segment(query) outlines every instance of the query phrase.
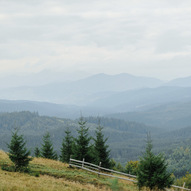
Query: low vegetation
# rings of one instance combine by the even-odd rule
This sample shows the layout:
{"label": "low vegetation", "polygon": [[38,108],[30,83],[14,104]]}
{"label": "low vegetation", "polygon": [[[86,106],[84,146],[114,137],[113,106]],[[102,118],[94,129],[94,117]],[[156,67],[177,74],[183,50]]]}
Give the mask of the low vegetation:
{"label": "low vegetation", "polygon": [[43,191],[63,190],[70,191],[81,191],[79,190],[88,191],[90,190],[95,191],[101,190],[104,191],[114,190],[127,191],[137,191],[137,187],[132,183],[127,181],[119,180],[102,176],[98,177],[98,175],[88,172],[74,168],[70,168],[68,164],[53,160],[49,159],[41,158],[34,158],[29,164],[30,173],[10,172],[6,170],[1,170],[6,166],[12,166],[13,164],[6,153],[0,150],[0,165],[1,166],[0,173],[0,178],[1,182],[0,186],[0,190],[9,190],[20,191],[27,190],[34,191],[38,190]]}
{"label": "low vegetation", "polygon": [[191,174],[187,173],[187,174],[179,179],[176,180],[175,184],[179,186],[185,185],[185,187],[191,189]]}

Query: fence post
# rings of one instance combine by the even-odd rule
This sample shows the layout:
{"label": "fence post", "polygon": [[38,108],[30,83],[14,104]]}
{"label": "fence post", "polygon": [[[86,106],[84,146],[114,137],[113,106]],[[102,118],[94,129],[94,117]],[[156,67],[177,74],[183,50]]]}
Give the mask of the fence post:
{"label": "fence post", "polygon": [[100,175],[100,171],[101,163],[100,161],[98,171],[98,177]]}
{"label": "fence post", "polygon": [[82,165],[82,169],[84,167],[84,163],[85,159],[83,157]]}
{"label": "fence post", "polygon": [[185,182],[184,181],[183,188],[181,191],[183,191],[185,186]]}
{"label": "fence post", "polygon": [[70,155],[69,163],[69,167],[71,167],[70,162],[71,164],[71,157]]}

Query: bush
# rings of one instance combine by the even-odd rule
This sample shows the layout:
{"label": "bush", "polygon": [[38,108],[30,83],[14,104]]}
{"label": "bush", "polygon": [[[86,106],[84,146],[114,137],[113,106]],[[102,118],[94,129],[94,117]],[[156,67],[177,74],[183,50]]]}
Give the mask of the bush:
{"label": "bush", "polygon": [[139,162],[137,161],[128,161],[125,167],[125,172],[132,175],[137,175],[137,171]]}
{"label": "bush", "polygon": [[183,185],[185,181],[185,187],[191,189],[191,173],[190,175],[187,171],[187,174],[183,177],[177,180],[176,181],[176,185],[180,186],[184,186]]}
{"label": "bush", "polygon": [[9,172],[15,172],[15,167],[13,166],[11,166],[6,163],[5,163],[1,165],[1,169]]}

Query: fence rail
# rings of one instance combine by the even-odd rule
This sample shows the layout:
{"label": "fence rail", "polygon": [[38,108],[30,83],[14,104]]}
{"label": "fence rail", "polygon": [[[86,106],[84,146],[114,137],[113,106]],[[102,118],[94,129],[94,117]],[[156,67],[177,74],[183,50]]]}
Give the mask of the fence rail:
{"label": "fence rail", "polygon": [[[83,169],[90,172],[95,173],[99,175],[103,175],[106,176],[120,179],[125,180],[127,180],[133,182],[138,182],[135,180],[133,180],[137,177],[134,175],[129,174],[120,172],[113,170],[101,167],[101,161],[99,165],[100,166],[91,163],[85,162],[85,159],[83,159],[83,161],[72,159],[70,157],[69,166],[71,166]],[[183,187],[178,186],[174,185],[173,185],[170,187],[181,189],[182,191],[184,190],[191,191],[190,189],[184,188],[185,184],[184,183]],[[118,176],[106,173],[101,172],[101,170],[105,172],[113,173],[125,176],[132,178],[135,178],[133,179],[131,179]]]}
{"label": "fence rail", "polygon": [[[113,175],[104,173],[100,171],[102,170],[115,173],[118,174],[125,175],[123,176],[134,177],[135,179],[135,176],[128,174],[123,173],[116,171],[108,169],[101,167],[101,163],[100,162],[100,166],[89,163],[84,161],[85,160],[81,161],[73,159],[70,159],[70,161],[69,165],[72,166],[80,168],[91,172],[95,173],[99,175],[109,176],[110,177],[126,180],[134,182],[136,182],[136,180],[126,178]],[[92,169],[92,165],[94,170],[90,170]],[[75,162],[75,164],[72,163]],[[81,165],[78,164],[80,163]]]}

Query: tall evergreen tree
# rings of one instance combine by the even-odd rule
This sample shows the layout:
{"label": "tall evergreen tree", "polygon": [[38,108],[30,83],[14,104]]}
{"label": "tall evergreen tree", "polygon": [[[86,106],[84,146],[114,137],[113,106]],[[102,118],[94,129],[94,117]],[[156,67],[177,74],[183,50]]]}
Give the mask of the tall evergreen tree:
{"label": "tall evergreen tree", "polygon": [[152,151],[152,142],[150,136],[147,136],[147,143],[146,150],[143,156],[140,160],[140,162],[138,166],[137,174],[137,178],[138,182],[137,184],[140,190],[144,187],[146,187],[150,189],[151,190],[165,190],[165,188],[170,187],[173,183],[173,178],[172,178],[170,173],[167,172],[167,165],[164,158],[161,154],[157,155],[154,155]]}
{"label": "tall evergreen tree", "polygon": [[62,142],[61,152],[60,159],[62,162],[66,162],[69,163],[70,157],[72,155],[72,151],[73,137],[71,136],[71,132],[68,127],[67,130],[65,132],[65,137]]}
{"label": "tall evergreen tree", "polygon": [[104,139],[104,136],[102,131],[103,129],[103,127],[101,127],[100,122],[99,120],[98,128],[97,126],[95,133],[96,133],[96,138],[94,140],[94,151],[95,156],[94,157],[96,165],[97,163],[98,165],[100,161],[101,162],[101,166],[106,167],[104,168],[109,168],[111,167],[110,160],[110,156],[109,158],[110,152],[108,149],[108,147],[110,146],[106,145],[106,141],[109,139],[107,138]]}
{"label": "tall evergreen tree", "polygon": [[12,138],[10,144],[8,144],[9,151],[9,155],[8,153],[10,160],[14,163],[15,169],[15,171],[19,171],[24,169],[24,168],[28,167],[29,163],[29,162],[33,159],[29,157],[30,153],[31,152],[26,150],[28,149],[25,147],[26,143],[23,138],[23,135],[18,135],[18,130],[15,130],[12,134]]}
{"label": "tall evergreen tree", "polygon": [[57,160],[57,155],[55,151],[53,150],[53,146],[51,141],[49,132],[47,132],[43,137],[43,142],[41,150],[41,155],[43,158],[54,159],[52,160]]}
{"label": "tall evergreen tree", "polygon": [[90,148],[89,144],[91,139],[88,134],[89,127],[86,127],[86,121],[84,121],[83,117],[80,117],[79,122],[78,120],[79,128],[77,131],[78,132],[78,136],[75,140],[73,148],[73,157],[78,160],[83,160],[84,157],[86,159],[84,160],[91,162],[92,157],[91,156],[90,152]]}

